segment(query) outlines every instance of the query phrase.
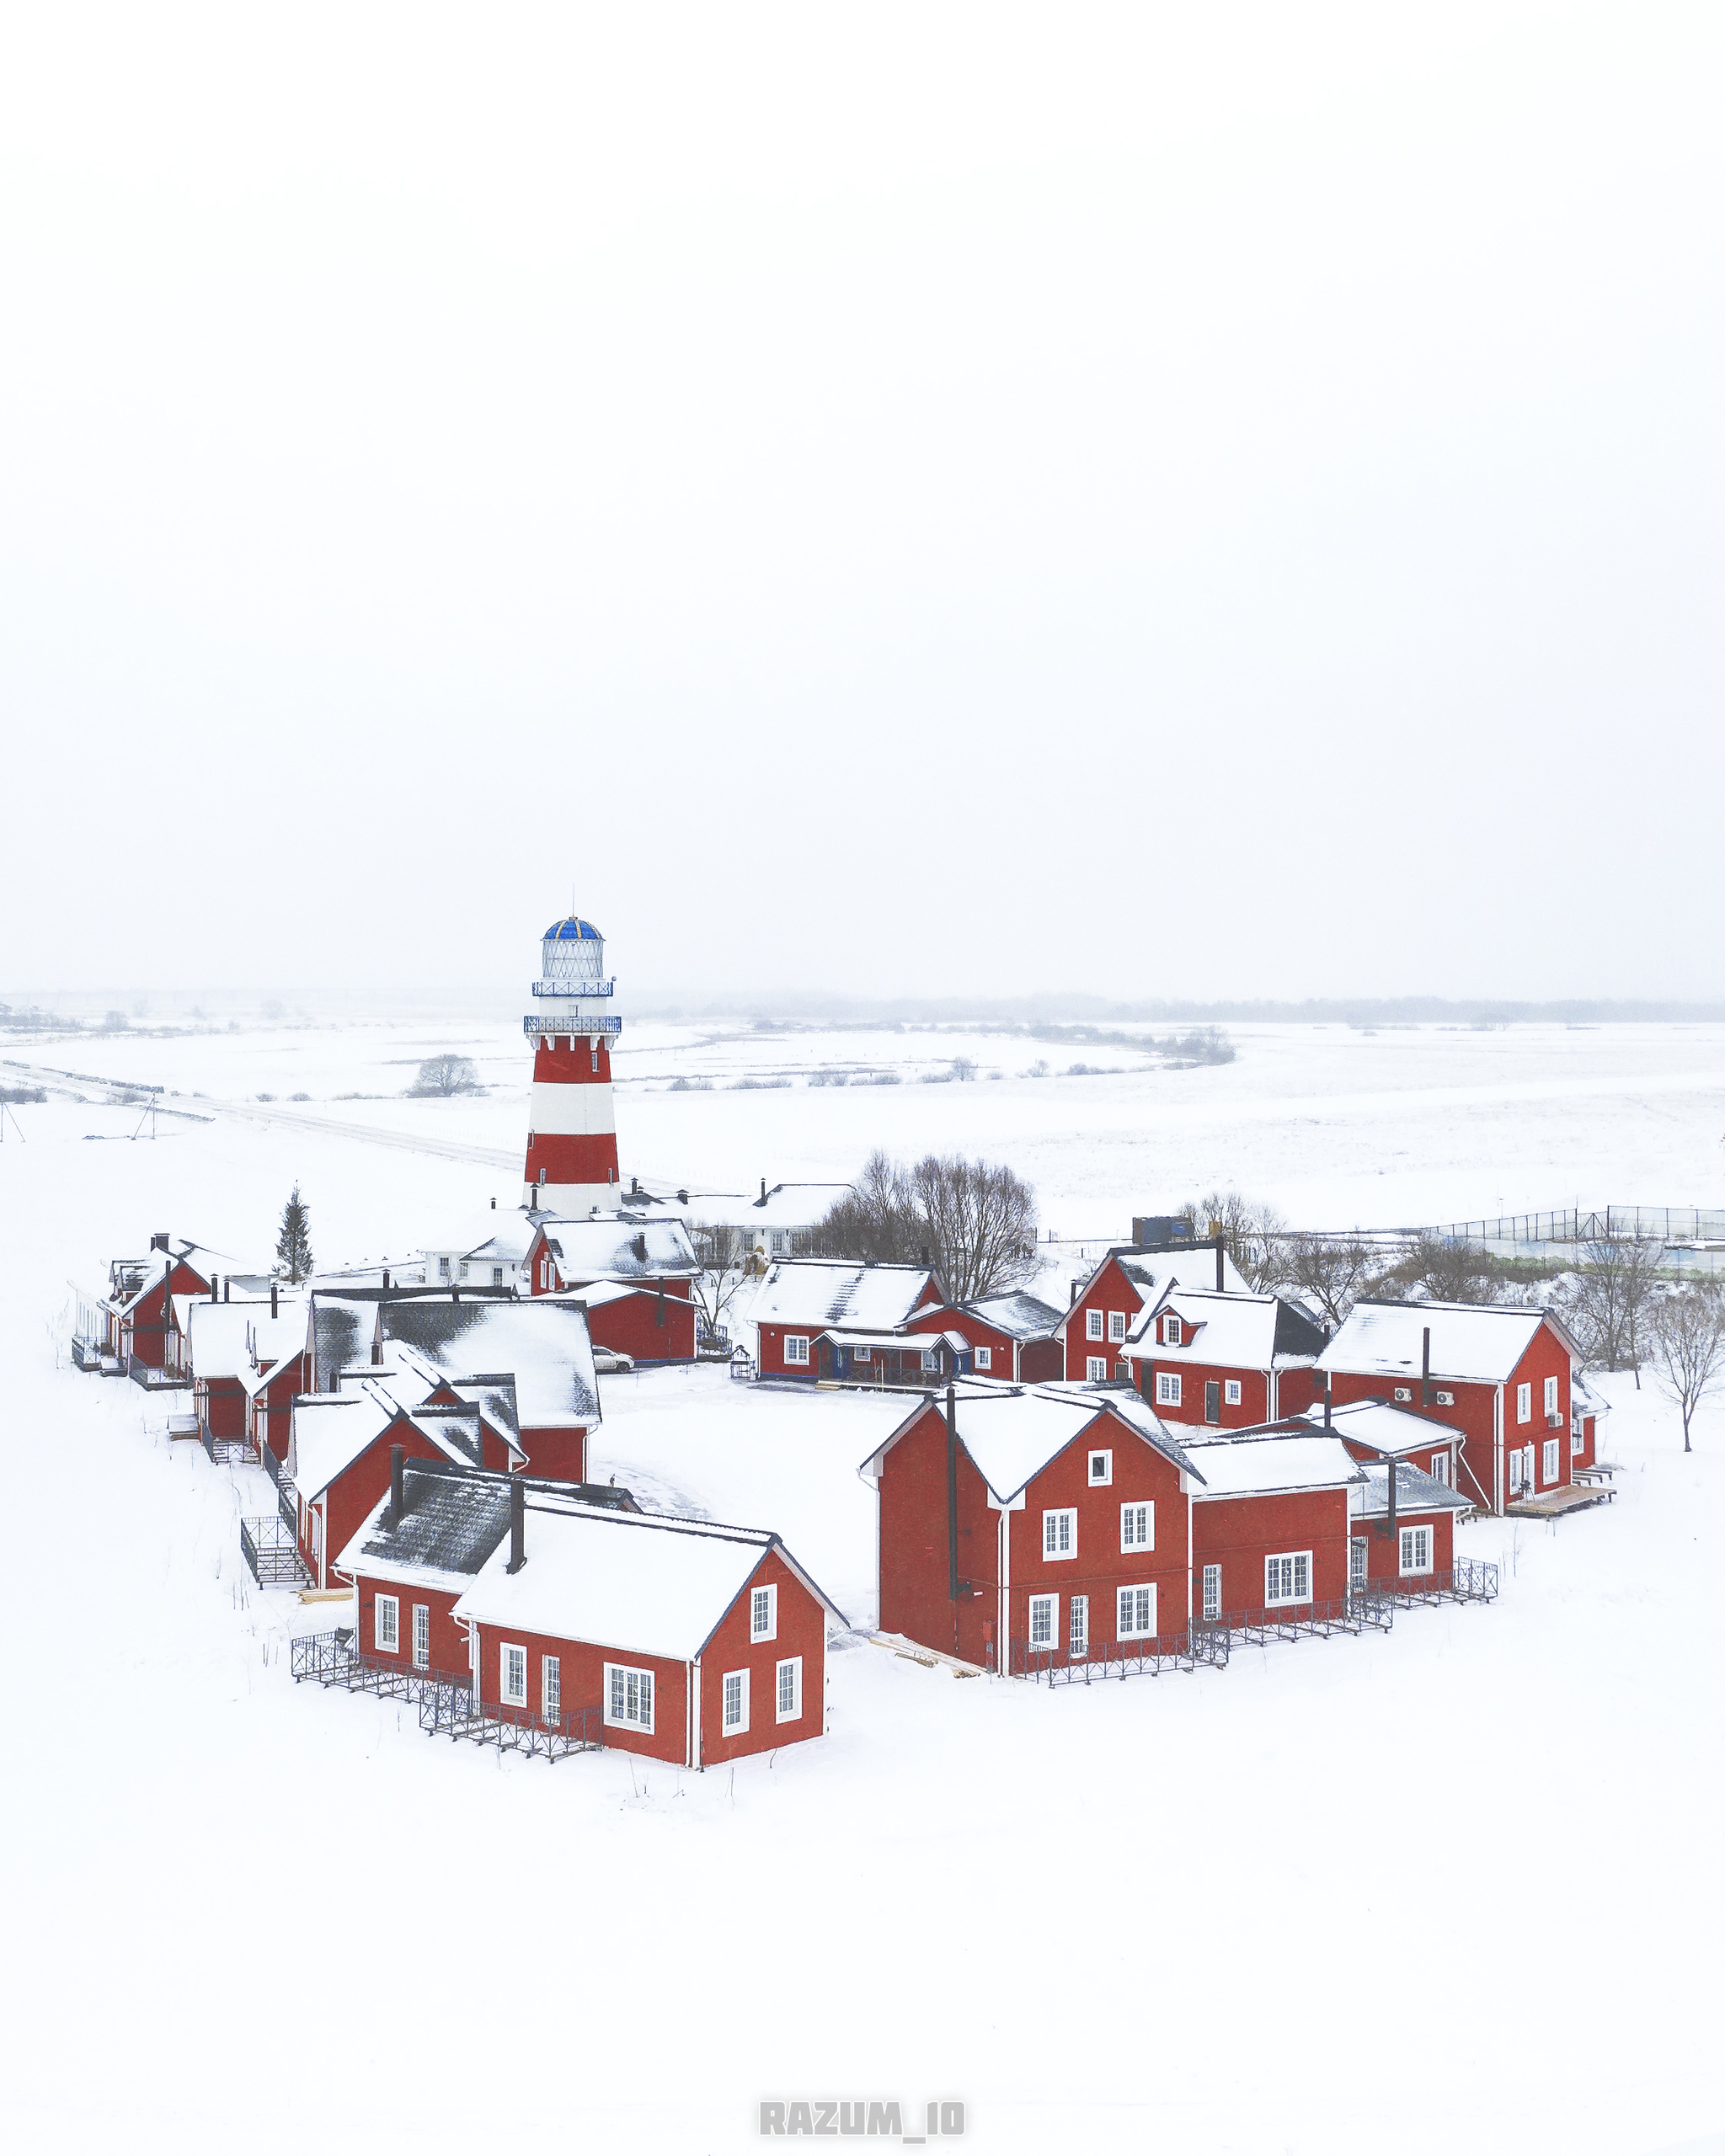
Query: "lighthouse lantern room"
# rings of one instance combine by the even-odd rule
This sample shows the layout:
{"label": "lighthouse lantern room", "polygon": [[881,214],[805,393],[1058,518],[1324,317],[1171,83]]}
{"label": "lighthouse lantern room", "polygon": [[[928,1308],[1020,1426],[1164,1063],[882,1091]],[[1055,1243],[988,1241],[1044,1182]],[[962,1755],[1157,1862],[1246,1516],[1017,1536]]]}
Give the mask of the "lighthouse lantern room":
{"label": "lighthouse lantern room", "polygon": [[617,1205],[619,1174],[611,1070],[611,1044],[621,1033],[622,1022],[613,1011],[614,980],[604,977],[604,940],[595,925],[572,914],[547,928],[542,942],[542,977],[531,985],[537,1008],[524,1019],[524,1031],[536,1044],[523,1203],[531,1209],[577,1218]]}

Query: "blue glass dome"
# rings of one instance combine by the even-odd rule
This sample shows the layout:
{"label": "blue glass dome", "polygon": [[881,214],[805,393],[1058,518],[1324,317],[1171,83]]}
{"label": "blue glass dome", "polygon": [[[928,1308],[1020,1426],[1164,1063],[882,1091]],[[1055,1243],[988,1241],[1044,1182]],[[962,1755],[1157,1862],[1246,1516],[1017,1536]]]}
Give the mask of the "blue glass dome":
{"label": "blue glass dome", "polygon": [[592,924],[573,915],[553,923],[547,930],[542,940],[546,942],[583,941],[603,942],[601,932]]}

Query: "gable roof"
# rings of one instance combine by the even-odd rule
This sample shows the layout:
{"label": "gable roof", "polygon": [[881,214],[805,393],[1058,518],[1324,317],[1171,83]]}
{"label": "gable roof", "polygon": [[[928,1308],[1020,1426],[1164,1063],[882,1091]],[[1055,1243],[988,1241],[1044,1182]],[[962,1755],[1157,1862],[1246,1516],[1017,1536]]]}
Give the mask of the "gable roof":
{"label": "gable roof", "polygon": [[[1300,1310],[1274,1294],[1230,1294],[1175,1286],[1143,1311],[1128,1333],[1127,1359],[1188,1359],[1201,1364],[1263,1369],[1311,1365],[1327,1342],[1324,1332]],[[1164,1344],[1155,1337],[1165,1310],[1182,1318],[1183,1340],[1178,1347]]]}
{"label": "gable roof", "polygon": [[1431,1331],[1430,1368],[1433,1379],[1454,1378],[1472,1382],[1500,1383],[1511,1375],[1543,1323],[1550,1325],[1571,1355],[1580,1353],[1571,1336],[1550,1310],[1536,1306],[1360,1301],[1318,1359],[1319,1369],[1355,1374],[1381,1374],[1403,1381],[1421,1373],[1423,1330]]}
{"label": "gable roof", "polygon": [[1194,1440],[1190,1449],[1205,1486],[1194,1495],[1203,1498],[1229,1497],[1364,1485],[1365,1470],[1350,1457],[1338,1438],[1317,1435],[1265,1435]]}
{"label": "gable roof", "polygon": [[[1398,1457],[1452,1442],[1464,1435],[1459,1428],[1383,1401],[1371,1400],[1338,1405],[1332,1409],[1331,1427],[1339,1435],[1370,1446],[1384,1455]],[[1322,1402],[1304,1411],[1298,1422],[1316,1428],[1323,1427],[1323,1409]]]}
{"label": "gable roof", "polygon": [[654,1514],[609,1510],[529,1490],[526,1506],[525,1564],[513,1575],[507,1571],[509,1549],[499,1543],[455,1606],[455,1615],[629,1652],[687,1661],[699,1655],[766,1555],[773,1550],[841,1626],[846,1620],[772,1533]]}
{"label": "gable roof", "polygon": [[1016,1341],[1027,1342],[1056,1337],[1064,1315],[1057,1308],[1023,1290],[1014,1290],[997,1295],[962,1303],[944,1303],[913,1312],[906,1325],[916,1325],[948,1310],[968,1315]]}
{"label": "gable roof", "polygon": [[1365,1483],[1359,1497],[1358,1511],[1364,1517],[1388,1515],[1389,1472],[1395,1469],[1397,1513],[1473,1510],[1473,1502],[1454,1486],[1442,1483],[1407,1462],[1383,1461],[1363,1464]]}
{"label": "gable roof", "polygon": [[396,1345],[414,1350],[422,1366],[449,1382],[471,1382],[489,1373],[512,1379],[518,1428],[594,1426],[600,1419],[598,1385],[585,1310],[578,1301],[558,1296],[526,1299],[478,1298],[464,1295],[382,1301],[376,1308],[387,1358]]}
{"label": "gable roof", "polygon": [[625,1281],[654,1278],[694,1276],[701,1268],[682,1220],[675,1217],[645,1219],[606,1215],[577,1220],[542,1214],[535,1216],[535,1226],[543,1233],[565,1282],[579,1282],[601,1278]]}
{"label": "gable roof", "polygon": [[558,1491],[591,1504],[634,1510],[634,1501],[628,1491],[580,1484],[542,1483],[459,1463],[404,1462],[402,1515],[391,1518],[391,1498],[387,1492],[334,1563],[344,1575],[359,1569],[382,1577],[410,1576],[417,1581],[458,1591],[470,1582],[509,1530],[511,1486]]}
{"label": "gable roof", "polygon": [[[1152,1305],[1172,1287],[1184,1283],[1196,1289],[1216,1289],[1216,1251],[1213,1246],[1185,1247],[1151,1251],[1130,1244],[1111,1247],[1092,1271],[1060,1321],[1063,1331],[1072,1312],[1110,1264],[1117,1264],[1123,1277],[1144,1303]],[[1224,1292],[1248,1293],[1250,1287],[1225,1250],[1222,1254]]]}
{"label": "gable roof", "polygon": [[889,1331],[904,1324],[929,1285],[940,1295],[938,1278],[929,1267],[819,1260],[777,1260],[770,1267],[748,1310],[748,1322],[807,1326],[817,1331],[833,1325],[868,1331]]}
{"label": "gable roof", "polygon": [[238,1378],[250,1372],[253,1363],[247,1334],[260,1311],[268,1322],[268,1302],[213,1302],[193,1299],[185,1308],[185,1325],[194,1377],[203,1380]]}
{"label": "gable roof", "polygon": [[[959,1442],[982,1476],[997,1506],[1009,1504],[1049,1463],[1102,1418],[1123,1428],[1110,1435],[1131,1434],[1141,1438],[1178,1470],[1204,1479],[1188,1454],[1137,1395],[1051,1385],[1024,1390],[993,1387],[959,1392],[955,1398],[955,1422]],[[943,1413],[939,1403],[925,1398],[876,1450],[859,1464],[858,1473],[865,1481],[878,1481],[887,1452],[915,1426],[925,1412]]]}

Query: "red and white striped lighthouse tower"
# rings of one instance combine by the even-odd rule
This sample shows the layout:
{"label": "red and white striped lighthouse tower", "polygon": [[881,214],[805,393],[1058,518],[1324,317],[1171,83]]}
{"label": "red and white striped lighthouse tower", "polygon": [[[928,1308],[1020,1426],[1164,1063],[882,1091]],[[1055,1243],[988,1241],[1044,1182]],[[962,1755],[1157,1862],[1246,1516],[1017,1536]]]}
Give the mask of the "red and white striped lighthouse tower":
{"label": "red and white striped lighthouse tower", "polygon": [[617,1206],[620,1184],[611,1070],[611,1045],[621,1032],[622,1020],[612,1013],[614,980],[603,977],[603,936],[592,924],[573,915],[553,924],[542,938],[542,977],[531,987],[537,1008],[524,1020],[524,1032],[536,1043],[523,1203],[532,1209],[577,1218]]}

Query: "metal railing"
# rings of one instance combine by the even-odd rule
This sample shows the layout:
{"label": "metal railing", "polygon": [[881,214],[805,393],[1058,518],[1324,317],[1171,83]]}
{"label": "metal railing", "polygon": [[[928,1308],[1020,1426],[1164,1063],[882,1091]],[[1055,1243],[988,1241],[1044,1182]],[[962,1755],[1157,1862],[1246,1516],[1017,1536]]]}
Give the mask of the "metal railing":
{"label": "metal railing", "polygon": [[199,1433],[206,1453],[213,1464],[235,1460],[249,1460],[254,1456],[249,1438],[243,1436],[235,1437],[216,1436],[206,1417],[200,1422]]}
{"label": "metal railing", "polygon": [[1010,1643],[1010,1674],[1044,1684],[1090,1683],[1138,1675],[1194,1671],[1202,1666],[1225,1669],[1229,1658],[1230,1638],[1226,1630],[1200,1627],[1186,1633],[1157,1636],[1137,1641],[1087,1643],[1084,1647],[1055,1650],[1015,1637]]}
{"label": "metal railing", "polygon": [[1251,1608],[1201,1620],[1200,1630],[1226,1632],[1242,1644],[1263,1645],[1271,1641],[1329,1636],[1337,1633],[1356,1635],[1365,1628],[1389,1630],[1393,1622],[1393,1598],[1379,1594],[1375,1587],[1366,1587],[1342,1598],[1285,1605]]}
{"label": "metal railing", "polygon": [[298,1507],[296,1486],[284,1472],[276,1481],[278,1515],[296,1539],[298,1532]]}
{"label": "metal railing", "polygon": [[180,1376],[162,1366],[148,1364],[132,1353],[126,1359],[126,1374],[136,1383],[148,1391],[168,1390],[190,1390],[192,1382],[191,1379]]}
{"label": "metal railing", "polygon": [[1488,1602],[1496,1599],[1499,1587],[1499,1568],[1496,1563],[1459,1558],[1450,1567],[1423,1573],[1387,1577],[1370,1582],[1364,1589],[1355,1589],[1355,1596],[1394,1605],[1432,1604],[1445,1600]]}
{"label": "metal railing", "polygon": [[419,1700],[419,1725],[424,1733],[497,1745],[499,1748],[554,1761],[580,1752],[602,1748],[601,1710],[595,1705],[549,1718],[525,1707],[508,1705],[475,1698],[469,1686],[447,1684],[424,1689]]}
{"label": "metal railing", "polygon": [[360,1652],[355,1647],[354,1630],[350,1627],[295,1639],[291,1644],[291,1673],[296,1682],[310,1681],[381,1697],[398,1697],[419,1702],[429,1694],[467,1695],[469,1676],[415,1664],[409,1656]]}
{"label": "metal railing", "polygon": [[1493,1243],[1578,1243],[1617,1240],[1657,1241],[1668,1245],[1698,1241],[1725,1241],[1725,1212],[1689,1207],[1625,1206],[1610,1205],[1599,1209],[1561,1209],[1450,1224],[1432,1230],[1437,1235],[1460,1241]]}
{"label": "metal railing", "polygon": [[277,1518],[264,1516],[241,1519],[242,1552],[259,1588],[310,1586],[311,1576],[299,1554],[296,1535]]}

